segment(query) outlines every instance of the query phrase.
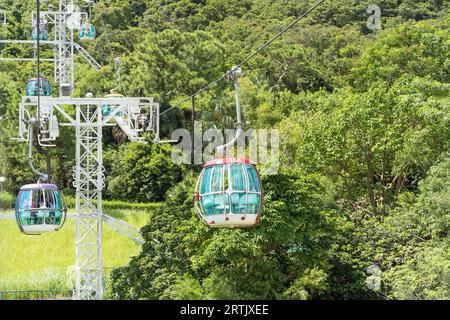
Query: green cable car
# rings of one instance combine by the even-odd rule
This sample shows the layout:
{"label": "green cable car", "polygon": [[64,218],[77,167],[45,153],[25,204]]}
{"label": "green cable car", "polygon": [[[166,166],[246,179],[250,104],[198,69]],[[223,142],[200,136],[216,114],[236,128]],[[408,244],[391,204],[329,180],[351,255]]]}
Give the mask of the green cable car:
{"label": "green cable car", "polygon": [[56,231],[62,227],[66,219],[67,209],[63,196],[56,185],[52,184],[38,184],[25,185],[21,188],[16,199],[15,214],[20,231],[25,234],[29,234],[33,235]]}
{"label": "green cable car", "polygon": [[96,36],[96,32],[95,27],[94,25],[88,22],[81,24],[79,31],[79,36],[80,40],[84,41],[87,40],[94,40]]}
{"label": "green cable car", "polygon": [[205,164],[203,170],[198,179],[194,196],[195,206],[198,214],[205,222],[211,226],[220,227],[251,227],[257,225],[263,206],[263,190],[261,180],[255,164],[248,159],[244,158],[228,158],[213,159]]}
{"label": "green cable car", "polygon": [[35,78],[31,79],[27,82],[26,91],[26,95],[29,96],[51,96],[52,90],[49,80],[47,78],[41,77],[38,82],[38,78]]}

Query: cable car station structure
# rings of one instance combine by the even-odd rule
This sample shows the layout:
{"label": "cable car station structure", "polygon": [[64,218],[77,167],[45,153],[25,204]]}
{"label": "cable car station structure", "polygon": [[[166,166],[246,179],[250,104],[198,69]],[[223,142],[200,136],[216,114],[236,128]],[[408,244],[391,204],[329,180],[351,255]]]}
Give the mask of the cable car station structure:
{"label": "cable car station structure", "polygon": [[[144,142],[144,134],[151,131],[154,135],[153,142],[159,142],[159,105],[150,97],[120,97],[94,98],[89,95],[84,98],[71,97],[74,87],[74,55],[76,50],[93,67],[98,70],[102,68],[89,53],[74,41],[74,28],[77,24],[74,20],[77,0],[59,0],[59,11],[41,11],[39,16],[32,14],[33,25],[42,22],[54,24],[54,40],[43,40],[39,32],[35,33],[40,45],[51,45],[54,49],[54,76],[59,85],[59,97],[53,97],[42,92],[41,77],[37,83],[37,94],[24,96],[19,106],[19,137],[15,140],[30,143],[31,150],[33,142],[33,123],[37,124],[37,136],[38,144],[43,147],[52,147],[59,134],[59,126],[69,126],[75,129],[76,142],[75,163],[73,175],[76,194],[76,284],[74,299],[102,299],[103,294],[102,275],[102,222],[103,218],[102,195],[105,180],[102,152],[102,128],[118,124],[131,141]],[[35,184],[23,187],[17,201],[19,206],[16,210],[29,214],[30,210],[41,213],[45,210],[37,208],[21,211],[19,200],[23,198],[24,191],[44,194],[49,190],[55,190],[56,186],[49,184]],[[36,40],[0,40],[2,44],[36,44]],[[83,29],[83,35],[89,38],[95,31],[85,23],[79,27]],[[40,228],[38,233],[43,232],[44,224],[40,226],[25,226],[22,231],[32,231]],[[33,61],[33,58],[0,58],[2,60],[25,61]],[[121,228],[119,221],[109,221],[109,216],[107,220],[117,230]],[[50,231],[58,230],[57,224],[45,227]],[[74,115],[66,112],[67,108],[74,110]],[[58,123],[58,115],[63,118],[65,122]],[[106,107],[109,111],[106,116],[103,111]]]}
{"label": "cable car station structure", "polygon": [[[31,15],[31,20],[33,28],[32,33],[32,40],[9,40],[1,39],[0,44],[13,44],[32,45],[36,46],[36,39],[38,36],[36,30],[36,24],[45,25],[45,29],[48,29],[47,25],[53,25],[54,35],[52,40],[46,38],[41,30],[39,33],[39,44],[45,46],[49,46],[53,47],[53,59],[41,59],[41,61],[54,62],[54,78],[58,83],[60,96],[69,96],[73,93],[74,85],[74,55],[78,52],[84,59],[89,64],[98,71],[102,67],[83,47],[74,41],[74,29],[85,30],[87,24],[81,24],[81,20],[89,21],[87,14],[82,12],[78,13],[73,10],[77,7],[77,0],[59,0],[59,11],[40,11],[39,18],[34,11]],[[35,61],[35,58],[0,58],[0,60],[25,61]],[[4,11],[5,18],[2,20],[6,22],[6,12]],[[84,37],[80,37],[82,41]]]}

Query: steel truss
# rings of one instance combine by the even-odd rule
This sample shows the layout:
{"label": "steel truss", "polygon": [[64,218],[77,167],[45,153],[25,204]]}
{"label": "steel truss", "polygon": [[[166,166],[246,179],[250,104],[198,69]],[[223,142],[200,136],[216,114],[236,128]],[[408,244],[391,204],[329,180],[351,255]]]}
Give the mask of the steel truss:
{"label": "steel truss", "polygon": [[95,105],[77,105],[76,110],[75,128],[76,132],[76,163],[74,176],[75,180],[74,185],[76,189],[76,282],[75,298],[83,300],[101,299],[103,295],[102,276],[102,218],[103,214],[102,203],[102,192],[104,185],[104,172],[102,153],[102,125],[101,106]]}
{"label": "steel truss", "polygon": [[72,0],[60,0],[59,5],[58,23],[55,24],[55,37],[59,42],[57,50],[55,65],[55,79],[59,79],[60,88],[60,96],[69,96],[72,94],[74,87],[74,66],[73,62],[74,48],[73,44],[74,40],[73,28],[68,28],[67,25],[72,14],[76,1]]}
{"label": "steel truss", "polygon": [[[78,19],[88,19],[87,13],[81,12],[76,12],[78,0],[59,0],[59,11],[40,11],[40,21],[54,25],[54,37],[51,41],[41,40],[39,44],[46,45],[53,45],[54,59],[41,59],[41,61],[54,62],[54,77],[59,85],[59,96],[68,96],[72,95],[74,88],[74,55],[76,50],[94,69],[99,70],[102,66],[81,46],[74,42],[74,30],[79,27]],[[31,44],[35,45],[37,41],[29,40],[0,40],[0,43],[7,44]],[[0,60],[23,61],[33,61],[37,59],[33,58],[0,58]],[[36,14],[33,12],[31,16],[32,25],[36,25],[37,19]]]}

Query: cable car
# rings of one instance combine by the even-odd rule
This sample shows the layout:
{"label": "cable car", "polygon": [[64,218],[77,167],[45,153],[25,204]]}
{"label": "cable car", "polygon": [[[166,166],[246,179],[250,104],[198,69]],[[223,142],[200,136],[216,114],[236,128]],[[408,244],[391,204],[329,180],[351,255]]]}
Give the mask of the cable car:
{"label": "cable car", "polygon": [[51,96],[51,86],[49,80],[46,78],[41,77],[40,79],[39,77],[39,85],[38,83],[38,79],[36,78],[30,79],[27,84],[26,91],[26,95],[29,96]]}
{"label": "cable car", "polygon": [[[224,157],[209,161],[205,164],[197,182],[194,195],[195,208],[200,217],[210,226],[221,227],[249,227],[256,226],[262,211],[263,203],[263,186],[255,163],[244,157],[242,158]],[[237,130],[233,139],[227,143],[216,148],[217,152],[223,154],[224,151],[233,146],[243,132],[243,124],[241,114],[239,90],[239,84],[238,79],[244,75],[239,67],[234,67],[227,75],[228,79],[233,81],[235,86],[236,106],[237,121],[236,126]]]}
{"label": "cable car", "polygon": [[197,212],[204,221],[211,226],[218,227],[251,227],[257,225],[262,210],[263,202],[263,189],[260,177],[255,164],[247,158],[235,158],[227,157],[209,161],[205,164],[197,182],[194,195],[195,207]]}
{"label": "cable car", "polygon": [[59,230],[63,225],[66,219],[67,209],[62,194],[54,184],[41,184],[39,183],[26,185],[21,188],[17,197],[15,211],[16,218],[19,228],[22,233],[35,235]]}
{"label": "cable car", "polygon": [[[41,24],[39,29],[39,40],[42,40],[47,41],[48,39],[48,32],[46,26],[46,24]],[[38,36],[37,33],[37,29],[35,26],[32,31],[32,40],[37,40]]]}
{"label": "cable car", "polygon": [[79,31],[79,36],[80,40],[94,40],[96,36],[96,31],[94,25],[88,22],[81,24]]}
{"label": "cable car", "polygon": [[[102,115],[105,117],[109,116],[114,109],[109,105],[108,104],[104,104],[103,106],[102,104]],[[124,95],[120,94],[109,94],[104,97],[106,98],[119,98],[124,97]],[[120,111],[116,113],[116,116],[123,116],[123,112],[121,111]]]}

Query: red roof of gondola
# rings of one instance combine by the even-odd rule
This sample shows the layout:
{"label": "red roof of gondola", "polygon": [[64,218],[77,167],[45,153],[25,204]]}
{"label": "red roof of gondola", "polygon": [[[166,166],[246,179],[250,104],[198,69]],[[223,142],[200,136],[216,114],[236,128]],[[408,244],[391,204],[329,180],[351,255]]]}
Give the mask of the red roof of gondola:
{"label": "red roof of gondola", "polygon": [[256,164],[247,158],[243,157],[238,158],[228,157],[224,157],[222,158],[214,159],[206,162],[204,165],[204,167],[212,166],[214,165],[233,164],[250,164],[254,165]]}

